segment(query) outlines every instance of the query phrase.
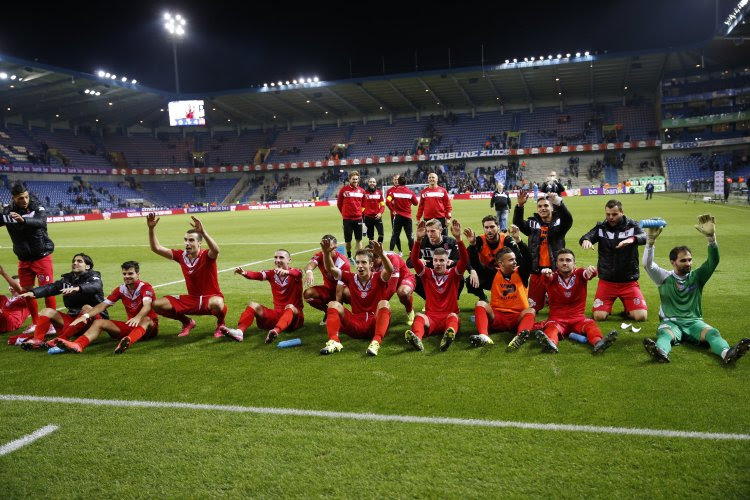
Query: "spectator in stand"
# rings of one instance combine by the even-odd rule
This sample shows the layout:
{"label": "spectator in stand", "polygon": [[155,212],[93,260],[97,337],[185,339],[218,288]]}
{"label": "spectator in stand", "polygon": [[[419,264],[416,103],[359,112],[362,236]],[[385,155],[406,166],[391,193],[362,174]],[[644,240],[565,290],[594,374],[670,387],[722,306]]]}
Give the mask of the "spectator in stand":
{"label": "spectator in stand", "polygon": [[492,196],[490,206],[496,210],[500,226],[501,231],[507,232],[508,228],[507,222],[508,214],[512,204],[508,191],[504,189],[504,186],[502,182],[498,182]]}

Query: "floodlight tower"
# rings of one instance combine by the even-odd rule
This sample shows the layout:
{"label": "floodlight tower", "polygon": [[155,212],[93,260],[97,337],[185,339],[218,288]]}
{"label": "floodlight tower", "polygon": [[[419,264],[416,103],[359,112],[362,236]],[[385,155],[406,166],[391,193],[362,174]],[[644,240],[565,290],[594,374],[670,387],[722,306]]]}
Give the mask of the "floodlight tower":
{"label": "floodlight tower", "polygon": [[172,42],[174,66],[176,93],[180,94],[178,71],[177,48],[177,41],[183,38],[186,33],[185,29],[186,23],[186,19],[179,14],[172,15],[172,14],[168,12],[163,15],[164,21],[164,26]]}

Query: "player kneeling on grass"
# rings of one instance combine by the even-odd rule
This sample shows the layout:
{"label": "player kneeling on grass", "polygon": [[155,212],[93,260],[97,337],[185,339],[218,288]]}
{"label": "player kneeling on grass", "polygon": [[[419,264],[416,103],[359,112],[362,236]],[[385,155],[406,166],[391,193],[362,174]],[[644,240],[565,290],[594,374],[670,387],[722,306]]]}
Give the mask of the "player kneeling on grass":
{"label": "player kneeling on grass", "polygon": [[120,341],[113,353],[118,354],[123,353],[134,343],[142,339],[146,340],[155,337],[158,333],[158,317],[152,309],[152,303],[155,297],[155,292],[150,284],[139,279],[139,263],[135,261],[126,261],[121,266],[123,283],[113,290],[108,297],[71,323],[71,327],[85,323],[90,316],[95,316],[103,312],[118,301],[122,300],[128,318],[126,322],[103,319],[96,319],[88,330],[74,341],[60,338],[56,339],[56,346],[51,348],[49,354],[56,354],[64,352],[80,353],[93,341],[97,339],[101,331],[106,331],[114,339]]}
{"label": "player kneeling on grass", "polygon": [[542,275],[549,303],[549,319],[544,322],[543,330],[537,330],[536,335],[537,340],[542,346],[545,352],[558,353],[558,341],[571,333],[579,333],[585,335],[588,341],[593,347],[593,354],[601,354],[615,342],[618,332],[613,330],[605,338],[594,320],[585,317],[585,310],[587,298],[587,282],[597,275],[597,270],[593,265],[585,268],[576,268],[575,254],[569,249],[564,248],[558,251],[556,258],[556,272],[549,269],[542,270]]}
{"label": "player kneeling on grass", "polygon": [[456,239],[459,252],[459,259],[457,265],[449,269],[448,265],[449,253],[443,248],[435,249],[432,253],[433,269],[427,268],[420,259],[421,243],[426,233],[426,224],[424,220],[420,221],[417,227],[416,238],[414,245],[411,251],[411,260],[417,275],[421,278],[425,295],[425,313],[417,313],[411,329],[405,332],[405,340],[420,351],[424,350],[422,340],[425,335],[432,335],[442,333],[442,337],[439,350],[444,351],[448,349],[454,340],[459,328],[458,290],[469,261],[469,256],[466,248],[461,239],[461,225],[455,218],[451,224],[451,234]]}
{"label": "player kneeling on grass", "polygon": [[240,267],[235,268],[235,273],[241,275],[250,280],[268,281],[271,287],[273,299],[274,309],[270,309],[255,302],[251,301],[241,315],[237,328],[232,330],[224,325],[221,329],[224,335],[239,342],[243,341],[244,332],[256,320],[259,328],[268,331],[264,343],[272,343],[283,331],[294,331],[304,324],[302,293],[302,270],[288,267],[292,258],[287,250],[279,249],[274,253],[274,269],[259,272],[251,271],[245,271]]}
{"label": "player kneeling on grass", "polygon": [[[16,330],[21,327],[30,313],[26,300],[20,298],[20,294],[24,292],[21,286],[17,276],[10,276],[0,264],[0,275],[8,282],[11,296],[0,295],[0,333],[10,332]],[[10,336],[8,340],[9,345],[14,345],[20,336]]]}
{"label": "player kneeling on grass", "polygon": [[494,255],[495,267],[487,267],[482,263],[475,243],[477,238],[473,230],[467,228],[464,233],[469,241],[470,245],[469,253],[472,265],[476,269],[482,281],[491,285],[490,303],[478,301],[475,306],[475,318],[478,334],[469,337],[471,345],[476,347],[494,344],[489,335],[489,331],[516,331],[516,334],[508,346],[508,350],[513,351],[518,349],[530,336],[529,332],[534,323],[536,312],[529,304],[527,284],[531,270],[532,257],[526,244],[521,241],[519,227],[511,225],[509,243]]}
{"label": "player kneeling on grass", "polygon": [[[340,270],[335,264],[333,258],[336,252],[336,244],[328,239],[322,239],[321,246],[323,253],[325,270],[349,289],[351,304],[351,313],[339,301],[331,301],[328,305],[326,317],[326,328],[329,339],[320,353],[324,355],[332,354],[343,349],[338,333],[342,332],[354,338],[372,338],[367,350],[368,355],[374,356],[378,354],[382,340],[385,336],[390,322],[391,312],[387,296],[390,278],[394,270],[391,261],[383,255],[383,245],[373,241],[373,252],[363,249],[357,250],[355,256],[356,274]],[[383,268],[380,273],[372,273],[374,252],[382,261]]]}
{"label": "player kneeling on grass", "polygon": [[[50,325],[54,326],[59,334],[58,338],[68,339],[82,332],[94,320],[87,313],[92,307],[98,304],[104,299],[101,276],[98,271],[93,270],[93,261],[87,254],[79,253],[74,255],[71,266],[71,272],[63,274],[60,280],[35,288],[19,296],[23,298],[41,298],[62,294],[67,313],[60,313],[56,309],[46,308],[40,312],[36,323],[33,337],[21,343],[21,347],[26,350],[35,349],[45,346],[52,347],[55,341],[50,341],[49,345],[45,345],[44,338],[49,329]],[[84,321],[73,325],[74,320],[82,313]],[[101,317],[108,317],[104,312]]]}
{"label": "player kneeling on grass", "polygon": [[[191,228],[184,235],[184,249],[169,249],[160,245],[156,235],[156,227],[160,219],[150,212],[147,217],[150,247],[153,252],[180,265],[186,283],[187,295],[172,295],[154,300],[153,305],[154,311],[161,316],[180,321],[183,327],[178,337],[187,336],[197,323],[186,315],[214,315],[217,320],[217,326],[214,332],[214,337],[224,337],[221,328],[224,324],[227,310],[218,281],[217,260],[220,250],[215,240],[207,234],[200,219],[192,217]],[[203,240],[208,245],[208,250],[201,248]]]}
{"label": "player kneeling on grass", "polygon": [[671,272],[661,268],[653,261],[655,241],[664,228],[647,228],[647,240],[642,263],[649,276],[657,285],[661,301],[659,313],[660,317],[657,340],[649,338],[644,339],[645,350],[656,360],[667,364],[672,345],[680,342],[684,336],[693,343],[707,342],[712,352],[722,358],[725,365],[733,364],[750,349],[750,338],[743,338],[734,347],[730,347],[717,329],[705,323],[702,317],[702,293],[704,287],[719,263],[719,253],[715,235],[715,220],[710,214],[700,215],[695,228],[706,237],[708,244],[708,259],[697,269],[692,271],[692,254],[690,248],[683,246],[674,247],[668,255],[673,268]]}

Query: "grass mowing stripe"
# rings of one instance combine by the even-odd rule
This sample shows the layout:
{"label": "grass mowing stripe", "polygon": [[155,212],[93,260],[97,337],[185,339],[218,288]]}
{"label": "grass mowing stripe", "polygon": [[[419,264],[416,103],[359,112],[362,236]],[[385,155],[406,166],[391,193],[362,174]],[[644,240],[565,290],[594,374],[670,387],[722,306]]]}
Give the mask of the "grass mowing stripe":
{"label": "grass mowing stripe", "polygon": [[[244,264],[242,264],[232,267],[224,269],[218,271],[218,273],[221,273],[229,271],[233,271],[237,267],[241,267],[245,266],[256,265],[265,262],[273,261],[273,258],[269,258],[261,260]],[[152,288],[157,288],[170,285],[181,283],[185,281],[185,278],[180,280],[175,281],[154,285],[153,284]],[[297,252],[291,253],[290,256],[292,256],[310,252],[317,249],[319,247],[314,247],[314,248]]]}
{"label": "grass mowing stripe", "polygon": [[6,455],[23,447],[59,429],[58,426],[50,424],[37,430],[32,433],[10,442],[0,447],[0,456]]}
{"label": "grass mowing stripe", "polygon": [[443,417],[426,417],[418,416],[308,410],[288,408],[251,407],[241,406],[201,404],[176,402],[138,401],[36,396],[24,395],[0,395],[0,401],[16,401],[120,407],[169,408],[204,411],[213,411],[311,417],[365,421],[390,422],[477,427],[511,428],[550,431],[643,436],[666,438],[684,438],[689,439],[745,441],[750,440],[750,434],[716,433],[654,429],[562,424],[552,424]]}

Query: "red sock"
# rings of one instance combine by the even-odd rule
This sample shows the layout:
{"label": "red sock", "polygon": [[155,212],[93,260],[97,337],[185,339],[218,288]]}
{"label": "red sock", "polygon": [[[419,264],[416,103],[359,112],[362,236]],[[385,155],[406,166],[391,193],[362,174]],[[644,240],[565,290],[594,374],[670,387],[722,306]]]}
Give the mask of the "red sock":
{"label": "red sock", "polygon": [[84,335],[81,335],[74,343],[78,344],[81,348],[81,350],[83,350],[89,345],[90,341],[90,339]]}
{"label": "red sock", "polygon": [[251,326],[255,318],[255,310],[251,307],[248,306],[243,312],[238,323],[238,329],[244,332],[248,328]]}
{"label": "red sock", "polygon": [[603,338],[601,331],[595,323],[591,322],[587,322],[584,326],[581,333],[586,335],[589,343],[593,346]]}
{"label": "red sock", "polygon": [[458,332],[459,325],[459,321],[458,317],[454,316],[449,316],[446,321],[446,329],[449,328],[453,328],[454,332]]}
{"label": "red sock", "polygon": [[74,326],[69,326],[63,329],[63,331],[58,333],[58,337],[65,339],[69,339],[76,335],[78,335],[89,327],[92,321],[85,321],[87,322],[80,323]]}
{"label": "red sock", "polygon": [[31,316],[31,320],[32,324],[36,324],[38,320],[38,304],[36,298],[27,298],[25,300]]}
{"label": "red sock", "polygon": [[337,310],[333,308],[328,308],[326,318],[326,328],[329,340],[334,340],[338,343],[340,341],[339,336],[339,332],[341,324],[341,319]]}
{"label": "red sock", "polygon": [[134,343],[141,339],[145,333],[145,329],[139,326],[135,328],[128,334],[128,336],[132,342],[130,343]]}
{"label": "red sock", "polygon": [[225,317],[227,312],[227,308],[225,304],[222,309],[219,313],[213,313],[213,314],[217,319],[217,324],[222,325],[225,323]]}
{"label": "red sock", "polygon": [[57,309],[56,304],[56,297],[52,296],[45,298],[45,307],[53,309]]}
{"label": "red sock", "polygon": [[424,322],[425,324],[424,317],[418,313],[415,318],[411,328],[412,332],[421,340],[424,335]]}
{"label": "red sock", "polygon": [[558,340],[559,332],[556,326],[552,325],[548,325],[544,328],[544,332],[551,341],[556,345],[558,344]]}
{"label": "red sock", "polygon": [[39,316],[35,326],[33,337],[34,339],[39,341],[43,341],[48,330],[51,324],[51,319],[46,316]]}
{"label": "red sock", "polygon": [[517,328],[517,332],[519,333],[524,330],[531,330],[533,327],[535,319],[535,315],[531,313],[526,313],[521,317]]}
{"label": "red sock", "polygon": [[475,321],[478,333],[484,335],[488,335],[488,329],[489,321],[486,309],[482,306],[475,306]]}
{"label": "red sock", "polygon": [[287,308],[282,314],[275,326],[275,327],[280,333],[286,330],[294,319],[294,310]]}
{"label": "red sock", "polygon": [[389,308],[384,307],[376,312],[375,327],[375,333],[372,339],[381,343],[386,334],[388,329],[391,317],[391,312]]}

